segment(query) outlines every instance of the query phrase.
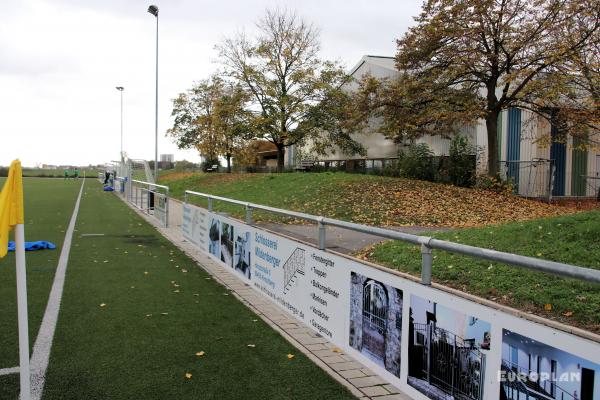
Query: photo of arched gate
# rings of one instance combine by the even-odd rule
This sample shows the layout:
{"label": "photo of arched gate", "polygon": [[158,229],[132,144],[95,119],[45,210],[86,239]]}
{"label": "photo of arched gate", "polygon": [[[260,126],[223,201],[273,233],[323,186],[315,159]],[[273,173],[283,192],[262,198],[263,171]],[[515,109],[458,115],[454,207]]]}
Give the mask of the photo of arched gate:
{"label": "photo of arched gate", "polygon": [[384,286],[378,282],[370,280],[364,284],[363,291],[363,306],[362,341],[363,349],[369,352],[378,360],[382,362],[385,358],[385,346],[387,326],[387,316],[389,305],[389,300],[387,292]]}
{"label": "photo of arched gate", "polygon": [[451,395],[456,399],[472,399],[476,400],[483,399],[483,380],[485,364],[485,356],[476,346],[474,341],[466,340],[444,329],[435,327],[434,323],[427,324],[414,324],[414,328],[417,345],[417,352],[412,354],[420,354],[422,358],[420,365],[422,378],[432,385]]}

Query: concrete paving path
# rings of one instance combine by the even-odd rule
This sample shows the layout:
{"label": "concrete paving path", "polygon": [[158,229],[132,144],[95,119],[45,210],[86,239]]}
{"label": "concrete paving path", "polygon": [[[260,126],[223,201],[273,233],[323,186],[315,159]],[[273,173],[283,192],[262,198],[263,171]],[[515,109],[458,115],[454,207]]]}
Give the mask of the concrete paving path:
{"label": "concrete paving path", "polygon": [[[326,226],[326,248],[344,254],[355,254],[364,248],[388,240],[377,236],[336,227]],[[269,222],[256,222],[256,226],[262,228],[288,236],[316,246],[318,243],[318,228],[316,224],[285,224]],[[452,228],[438,227],[410,226],[404,227],[394,226],[392,227],[384,227],[395,231],[419,235],[430,235],[436,232],[448,231]],[[179,200],[169,199],[169,225],[181,227],[182,215],[183,215],[182,204]]]}
{"label": "concrete paving path", "polygon": [[[231,291],[237,298],[292,344],[337,381],[346,387],[359,399],[395,400],[408,400],[410,397],[352,357],[346,354],[334,344],[328,341],[306,325],[291,316],[236,276],[232,274],[184,238],[181,231],[181,227],[183,212],[182,203],[177,201],[169,201],[169,227],[165,228],[160,225],[157,219],[144,213],[132,206],[146,221],[155,226],[159,232],[193,259],[216,280]],[[353,242],[356,246],[364,244],[363,238],[354,237]]]}

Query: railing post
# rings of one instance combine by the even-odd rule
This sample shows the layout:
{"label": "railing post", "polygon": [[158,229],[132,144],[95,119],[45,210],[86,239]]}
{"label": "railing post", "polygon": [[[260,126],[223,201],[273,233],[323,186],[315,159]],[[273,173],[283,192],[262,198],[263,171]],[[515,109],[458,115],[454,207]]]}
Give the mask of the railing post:
{"label": "railing post", "polygon": [[165,200],[165,227],[168,227],[169,223],[169,190],[167,187],[166,191]]}
{"label": "railing post", "polygon": [[320,250],[325,250],[326,246],[326,227],[324,223],[323,222],[323,217],[319,217],[318,224],[318,235],[319,237],[318,246]]}
{"label": "railing post", "polygon": [[251,225],[253,224],[253,217],[252,212],[253,210],[249,203],[247,203],[246,206],[246,224]]}
{"label": "railing post", "polygon": [[213,207],[212,198],[210,197],[208,197],[207,200],[208,203],[207,208],[209,212],[212,212]]}
{"label": "railing post", "polygon": [[424,285],[431,285],[432,269],[433,256],[432,255],[432,248],[425,243],[421,243],[422,266],[421,275],[421,283]]}

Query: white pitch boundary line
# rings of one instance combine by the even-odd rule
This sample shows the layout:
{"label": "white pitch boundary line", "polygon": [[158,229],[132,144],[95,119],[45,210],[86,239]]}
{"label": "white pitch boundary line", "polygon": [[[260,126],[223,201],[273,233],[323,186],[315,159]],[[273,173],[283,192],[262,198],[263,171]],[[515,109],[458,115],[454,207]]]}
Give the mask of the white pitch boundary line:
{"label": "white pitch boundary line", "polygon": [[65,237],[49,298],[42,322],[35,343],[31,360],[31,400],[40,400],[43,393],[45,382],[45,377],[48,365],[54,335],[58,318],[65,279],[65,277],[73,234],[85,181],[83,180],[70,222]]}
{"label": "white pitch boundary line", "polygon": [[16,367],[0,369],[0,376],[7,375],[15,374],[19,373],[20,368],[18,366]]}

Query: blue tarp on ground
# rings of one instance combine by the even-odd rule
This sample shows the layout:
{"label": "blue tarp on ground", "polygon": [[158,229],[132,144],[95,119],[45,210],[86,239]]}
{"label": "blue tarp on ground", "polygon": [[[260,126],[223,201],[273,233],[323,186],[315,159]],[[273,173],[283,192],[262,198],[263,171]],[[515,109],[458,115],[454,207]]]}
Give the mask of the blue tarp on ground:
{"label": "blue tarp on ground", "polygon": [[107,191],[114,191],[114,188],[111,186],[104,186],[104,189],[102,190]]}
{"label": "blue tarp on ground", "polygon": [[[32,242],[25,242],[25,250],[28,251],[32,251],[46,249],[52,249],[50,250],[56,249],[56,247],[53,243],[45,241],[36,241]],[[8,251],[15,251],[15,242],[13,241],[9,241],[8,244]]]}

